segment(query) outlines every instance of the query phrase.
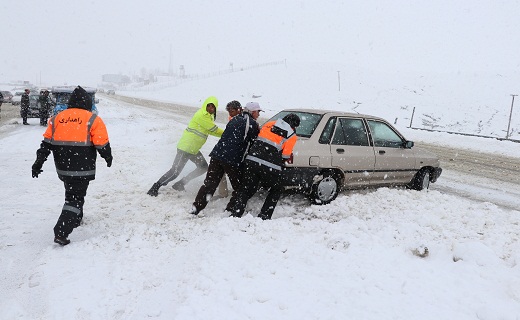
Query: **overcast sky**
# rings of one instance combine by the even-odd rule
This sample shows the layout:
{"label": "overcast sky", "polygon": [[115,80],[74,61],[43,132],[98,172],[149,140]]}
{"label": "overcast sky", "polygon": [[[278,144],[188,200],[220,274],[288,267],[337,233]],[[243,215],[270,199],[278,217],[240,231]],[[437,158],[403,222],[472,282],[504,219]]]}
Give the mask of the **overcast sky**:
{"label": "overcast sky", "polygon": [[291,1],[268,0],[256,1],[179,1],[175,0],[133,1],[71,1],[67,0],[37,1],[4,0],[0,2],[2,40],[0,55],[0,82],[23,80],[47,84],[80,83],[94,85],[100,82],[102,73],[139,73],[142,68],[168,70],[170,62],[175,72],[183,64],[187,73],[208,72],[227,68],[231,62],[236,66],[251,65],[278,60],[331,62],[384,71],[469,72],[518,73],[520,68],[520,1],[481,0],[399,1]]}

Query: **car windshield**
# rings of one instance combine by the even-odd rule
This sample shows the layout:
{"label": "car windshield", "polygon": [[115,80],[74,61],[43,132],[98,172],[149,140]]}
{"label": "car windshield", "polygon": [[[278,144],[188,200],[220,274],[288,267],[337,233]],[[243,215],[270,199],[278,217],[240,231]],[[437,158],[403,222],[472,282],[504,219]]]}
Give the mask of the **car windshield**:
{"label": "car windshield", "polygon": [[299,137],[304,137],[308,138],[311,137],[316,128],[320,121],[323,115],[314,113],[295,111],[281,111],[270,119],[268,121],[280,119],[291,113],[298,115],[300,119],[300,125],[296,129],[296,135]]}
{"label": "car windshield", "polygon": [[56,103],[61,104],[67,104],[69,100],[71,94],[69,93],[58,93],[60,94],[55,94],[56,96]]}

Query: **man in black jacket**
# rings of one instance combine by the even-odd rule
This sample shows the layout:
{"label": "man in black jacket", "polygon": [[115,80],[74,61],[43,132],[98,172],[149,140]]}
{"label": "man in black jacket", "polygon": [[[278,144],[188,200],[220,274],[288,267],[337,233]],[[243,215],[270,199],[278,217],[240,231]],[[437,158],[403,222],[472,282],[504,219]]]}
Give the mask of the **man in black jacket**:
{"label": "man in black jacket", "polygon": [[30,101],[29,96],[30,90],[26,88],[24,94],[22,94],[21,99],[21,116],[23,120],[23,124],[25,125],[29,125],[27,121],[28,114],[30,106]]}
{"label": "man in black jacket", "polygon": [[227,174],[233,188],[233,194],[239,189],[241,173],[240,166],[247,151],[249,146],[256,138],[259,132],[259,126],[256,120],[259,116],[261,110],[260,105],[256,102],[248,102],[242,113],[233,117],[227,125],[220,139],[210,154],[211,159],[204,183],[199,190],[192,207],[190,213],[196,215],[205,208],[218,186],[224,174]]}
{"label": "man in black jacket", "polygon": [[48,90],[44,90],[40,95],[39,97],[40,107],[39,113],[40,119],[40,125],[43,126],[47,126],[47,119],[48,121],[51,105],[51,103]]}

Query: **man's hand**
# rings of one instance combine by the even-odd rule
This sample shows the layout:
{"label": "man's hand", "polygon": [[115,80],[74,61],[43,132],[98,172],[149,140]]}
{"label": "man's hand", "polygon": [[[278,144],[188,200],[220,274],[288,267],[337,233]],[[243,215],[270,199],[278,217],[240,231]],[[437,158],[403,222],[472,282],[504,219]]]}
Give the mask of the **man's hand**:
{"label": "man's hand", "polygon": [[43,163],[42,163],[37,160],[32,166],[32,177],[34,178],[38,178],[38,175],[44,171],[41,169],[43,165]]}
{"label": "man's hand", "polygon": [[105,158],[107,165],[107,167],[111,167],[112,163],[113,157],[110,156],[110,157]]}
{"label": "man's hand", "polygon": [[40,169],[36,169],[36,171],[33,167],[32,172],[32,177],[34,178],[38,178],[38,175],[44,171]]}

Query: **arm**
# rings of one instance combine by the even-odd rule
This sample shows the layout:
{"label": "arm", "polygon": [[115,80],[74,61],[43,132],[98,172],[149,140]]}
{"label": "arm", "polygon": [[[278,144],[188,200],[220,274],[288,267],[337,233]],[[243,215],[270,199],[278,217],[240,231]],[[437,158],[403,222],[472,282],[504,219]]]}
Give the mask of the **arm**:
{"label": "arm", "polygon": [[32,167],[32,177],[34,178],[38,178],[38,175],[43,172],[42,167],[44,163],[47,159],[52,149],[52,145],[44,141],[43,140],[39,148],[36,153],[37,154],[37,158]]}
{"label": "arm", "polygon": [[213,119],[212,115],[206,112],[206,114],[202,113],[198,114],[199,115],[196,114],[193,119],[197,124],[199,126],[206,131],[208,135],[209,134],[217,137],[221,137],[224,130],[218,127],[213,120]]}
{"label": "arm", "polygon": [[297,137],[294,133],[284,144],[282,148],[282,157],[284,161],[289,160],[293,151],[294,146],[297,140]]}
{"label": "arm", "polygon": [[100,156],[107,162],[107,168],[111,166],[113,158],[112,155],[111,148],[106,127],[104,123],[100,117],[96,117],[92,126],[90,134],[91,134],[91,140]]}

